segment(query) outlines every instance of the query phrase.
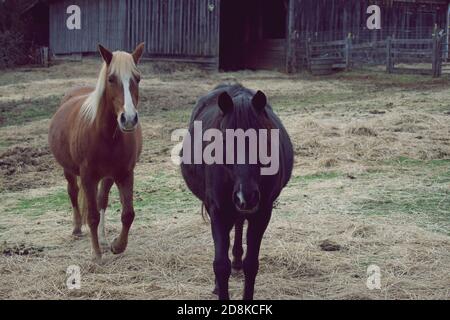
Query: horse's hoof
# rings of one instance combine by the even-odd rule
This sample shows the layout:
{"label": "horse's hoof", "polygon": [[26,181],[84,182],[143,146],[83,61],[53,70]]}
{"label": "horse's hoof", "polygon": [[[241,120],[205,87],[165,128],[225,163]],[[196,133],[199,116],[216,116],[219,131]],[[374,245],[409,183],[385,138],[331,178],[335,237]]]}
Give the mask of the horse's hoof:
{"label": "horse's hoof", "polygon": [[76,239],[78,239],[82,237],[83,235],[81,229],[74,229],[72,233],[72,236]]}
{"label": "horse's hoof", "polygon": [[114,254],[120,254],[124,252],[126,248],[126,245],[120,244],[118,244],[118,239],[116,238],[112,243],[110,249],[111,247],[111,252]]}
{"label": "horse's hoof", "polygon": [[242,270],[243,269],[243,265],[242,260],[233,260],[232,263],[232,268],[233,270],[238,272]]}
{"label": "horse's hoof", "polygon": [[217,295],[219,294],[219,291],[217,287],[215,287],[212,292],[212,294]]}

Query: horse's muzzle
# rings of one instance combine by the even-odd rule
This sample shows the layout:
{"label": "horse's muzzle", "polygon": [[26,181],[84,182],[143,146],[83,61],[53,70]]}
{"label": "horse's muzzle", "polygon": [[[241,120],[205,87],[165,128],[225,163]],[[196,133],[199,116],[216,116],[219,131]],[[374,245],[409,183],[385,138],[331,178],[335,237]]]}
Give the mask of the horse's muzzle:
{"label": "horse's muzzle", "polygon": [[125,113],[121,113],[118,120],[120,129],[125,132],[130,132],[135,130],[139,121],[139,117],[137,112],[136,112],[130,116]]}
{"label": "horse's muzzle", "polygon": [[260,196],[260,194],[258,190],[252,190],[251,192],[245,193],[241,189],[233,194],[233,201],[236,208],[240,213],[249,214],[255,213],[259,208]]}

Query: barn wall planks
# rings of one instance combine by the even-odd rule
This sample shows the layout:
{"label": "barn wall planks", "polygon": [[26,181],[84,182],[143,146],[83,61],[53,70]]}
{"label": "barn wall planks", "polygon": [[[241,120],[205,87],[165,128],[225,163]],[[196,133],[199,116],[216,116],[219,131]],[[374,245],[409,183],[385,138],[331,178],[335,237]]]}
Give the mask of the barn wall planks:
{"label": "barn wall planks", "polygon": [[[126,1],[104,0],[95,1],[81,0],[65,0],[61,1],[55,1],[50,3],[50,48],[54,54],[62,54],[81,53],[96,52],[99,42],[114,50],[122,48],[127,44],[126,37]],[[68,30],[66,26],[66,19],[69,17],[66,11],[69,5],[78,5],[81,9],[81,30]]]}
{"label": "barn wall planks", "polygon": [[[98,43],[102,43],[113,50],[131,50],[140,42],[145,41],[146,45],[145,56],[171,58],[204,62],[217,65],[219,52],[219,34],[220,0],[99,0],[95,1],[81,0],[64,0],[50,2],[50,48],[54,54],[90,53],[96,52]],[[67,30],[66,25],[66,20],[68,16],[66,12],[67,7],[73,4],[80,6],[82,13],[82,30]]]}
{"label": "barn wall planks", "polygon": [[130,47],[140,41],[146,41],[146,53],[152,56],[197,57],[201,57],[210,58],[218,56],[219,12],[220,11],[219,0],[137,0],[133,1],[129,1],[132,22],[130,33]]}
{"label": "barn wall planks", "polygon": [[[346,39],[350,33],[353,45],[382,42],[389,37],[400,39],[424,39],[431,38],[435,30],[446,30],[447,22],[447,9],[450,1],[446,0],[313,0],[292,0],[290,7],[290,18],[288,32],[288,39],[296,39],[294,43],[289,44],[287,56],[287,71],[294,72],[300,69],[302,65],[308,65],[304,59],[305,55],[307,38],[314,42],[325,42]],[[368,6],[373,4],[380,5],[382,30],[369,30],[366,25],[367,20],[369,16],[366,12]]]}
{"label": "barn wall planks", "polygon": [[[142,41],[146,42],[145,56],[149,58],[159,58],[206,63],[214,68],[218,67],[219,53],[220,3],[226,0],[54,0],[50,2],[50,48],[52,53],[57,54],[89,53],[96,52],[98,43],[102,43],[114,50],[120,49],[132,50],[136,44]],[[445,28],[448,0],[410,0],[406,1],[388,0],[289,0],[287,41],[284,49],[277,45],[267,52],[262,52],[262,58],[253,64],[271,66],[285,64],[288,70],[295,70],[298,59],[304,49],[299,43],[308,37],[317,42],[344,39],[350,32],[354,44],[383,40],[390,36],[403,39],[426,38],[430,37],[435,25],[439,28]],[[367,15],[366,10],[369,4],[378,4],[382,9],[382,29],[378,31],[367,30],[366,25]],[[67,7],[72,4],[80,5],[82,12],[82,30],[71,30],[66,29]]]}
{"label": "barn wall planks", "polygon": [[[449,0],[405,0],[401,1],[391,0],[292,0],[296,1],[297,21],[296,27],[302,37],[312,37],[316,41],[330,41],[345,38],[350,32],[356,41],[383,40],[390,36],[404,39],[413,38],[417,39],[430,37],[435,25],[441,29],[445,29],[447,21],[446,13]],[[366,13],[367,7],[373,4],[379,5],[381,9],[381,18],[382,26],[381,30],[368,30],[366,24],[369,15]]]}

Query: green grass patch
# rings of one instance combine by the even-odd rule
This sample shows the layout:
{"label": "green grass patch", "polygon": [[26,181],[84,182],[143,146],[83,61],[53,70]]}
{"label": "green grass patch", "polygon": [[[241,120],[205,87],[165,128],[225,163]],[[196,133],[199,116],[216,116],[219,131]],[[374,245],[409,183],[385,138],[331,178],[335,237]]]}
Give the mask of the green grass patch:
{"label": "green grass patch", "polygon": [[356,214],[379,215],[385,216],[393,214],[399,214],[423,216],[429,225],[433,224],[441,226],[444,230],[446,225],[450,227],[450,191],[449,187],[450,179],[450,160],[445,159],[429,160],[420,160],[402,157],[387,161],[383,163],[392,166],[382,173],[364,175],[357,177],[367,179],[366,186],[372,186],[376,180],[384,179],[383,185],[377,184],[377,188],[369,187],[364,196],[353,200],[350,211]]}
{"label": "green grass patch", "polygon": [[315,106],[326,106],[330,104],[334,104],[337,102],[354,102],[359,101],[366,96],[364,92],[358,92],[358,93],[347,91],[341,92],[322,92],[319,94],[315,92],[302,95],[291,95],[275,96],[271,97],[271,104],[276,112],[279,111],[288,111],[292,109],[299,109]]}
{"label": "green grass patch", "polygon": [[60,98],[59,96],[51,96],[42,98],[30,100],[24,100],[0,103],[0,126],[18,125],[37,120],[47,119],[53,115],[59,106]]}
{"label": "green grass patch", "polygon": [[[151,219],[151,215],[158,214],[198,213],[200,209],[200,203],[192,194],[185,185],[180,176],[164,172],[160,172],[141,178],[137,177],[134,189],[134,206],[136,211],[144,220]],[[4,210],[12,214],[24,214],[30,217],[38,217],[49,211],[71,211],[71,204],[67,193],[65,189],[61,189],[44,196],[18,198],[14,205]],[[121,209],[119,193],[117,187],[113,186],[110,194],[108,211],[119,220]]]}
{"label": "green grass patch", "polygon": [[152,107],[151,103],[147,103],[145,107],[142,107],[141,112],[143,116],[147,116],[151,118],[155,118],[159,121],[164,121],[172,125],[180,123],[187,125],[189,122],[192,113],[193,107],[192,105],[176,105],[157,107],[156,108]]}
{"label": "green grass patch", "polygon": [[[434,181],[435,183],[444,184],[450,184],[450,168],[446,168],[448,169],[443,171],[437,176],[436,176]],[[449,207],[449,211],[450,213],[450,209]]]}
{"label": "green grass patch", "polygon": [[61,189],[63,190],[58,190],[45,196],[40,196],[32,198],[19,198],[14,206],[6,209],[6,212],[16,214],[24,214],[30,217],[38,217],[49,211],[68,210],[72,207],[67,193],[65,189]]}
{"label": "green grass patch", "polygon": [[417,214],[436,215],[438,212],[448,218],[450,217],[450,213],[448,209],[450,206],[450,193],[443,188],[433,188],[421,190],[410,188],[409,189],[399,190],[380,190],[377,194],[373,194],[373,199],[369,199],[359,202],[359,206],[361,211],[368,214],[383,215],[394,213]]}
{"label": "green grass patch", "polygon": [[369,70],[352,70],[354,71],[339,73],[336,77],[337,79],[351,82],[356,81],[360,84],[364,84],[368,82],[377,86],[406,89],[411,87],[411,89],[420,87],[422,90],[431,89],[437,87],[447,87],[450,82],[450,78],[444,75],[443,77],[437,78],[433,78],[429,76],[414,74],[388,74],[382,70],[371,71]]}
{"label": "green grass patch", "polygon": [[[200,201],[194,197],[180,176],[163,172],[155,173],[137,181],[134,190],[134,206],[136,213],[140,215],[140,220],[147,220],[151,219],[152,215],[159,214],[175,214],[198,213],[200,209]],[[113,187],[110,198],[110,203],[109,210],[120,214],[121,208],[117,187]]]}
{"label": "green grass patch", "polygon": [[443,166],[449,166],[450,169],[450,159],[442,159],[426,160],[414,159],[402,156],[397,158],[389,160],[384,161],[384,164],[392,165],[409,166],[424,166],[432,168],[435,168]]}
{"label": "green grass patch", "polygon": [[4,151],[1,149],[6,149],[15,143],[12,143],[14,142],[4,140],[0,140],[0,151]]}
{"label": "green grass patch", "polygon": [[319,181],[329,180],[337,178],[342,176],[342,173],[333,171],[328,171],[330,172],[320,172],[308,175],[304,175],[294,176],[291,179],[291,183],[302,183],[306,184],[310,182]]}

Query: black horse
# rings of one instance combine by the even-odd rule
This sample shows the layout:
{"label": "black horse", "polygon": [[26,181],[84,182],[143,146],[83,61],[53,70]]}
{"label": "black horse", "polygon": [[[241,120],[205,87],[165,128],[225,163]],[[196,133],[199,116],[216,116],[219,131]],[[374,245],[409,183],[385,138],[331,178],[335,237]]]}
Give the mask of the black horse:
{"label": "black horse", "polygon": [[[190,121],[189,135],[185,138],[181,155],[190,154],[189,159],[181,164],[182,175],[189,188],[203,203],[210,217],[215,250],[215,256],[213,265],[216,278],[215,292],[221,299],[229,299],[228,283],[232,267],[238,270],[243,268],[245,276],[244,300],[253,300],[255,279],[259,268],[259,252],[263,235],[270,220],[274,202],[290,179],[293,166],[293,151],[290,139],[279,118],[275,115],[264,94],[260,90],[256,93],[242,86],[238,85],[220,85],[207,95],[199,99]],[[263,175],[261,169],[268,166],[258,158],[257,163],[250,163],[248,154],[244,164],[231,164],[226,160],[227,152],[224,146],[223,163],[204,164],[192,164],[195,150],[195,140],[203,137],[194,137],[194,124],[201,121],[203,134],[210,128],[224,133],[222,144],[227,145],[227,129],[241,129],[246,132],[249,128],[258,131],[262,129],[278,131],[279,142],[273,150],[271,138],[264,139],[263,143],[272,145],[271,156],[278,151],[279,157],[278,171],[271,175]],[[246,257],[242,263],[243,250],[242,243],[243,223],[248,220]],[[235,240],[232,252],[234,258],[232,264],[229,259],[230,231],[235,225]],[[250,151],[250,139],[245,139],[245,153]],[[204,151],[208,144],[202,140],[200,149]],[[258,146],[261,146],[261,139],[258,135]]]}

